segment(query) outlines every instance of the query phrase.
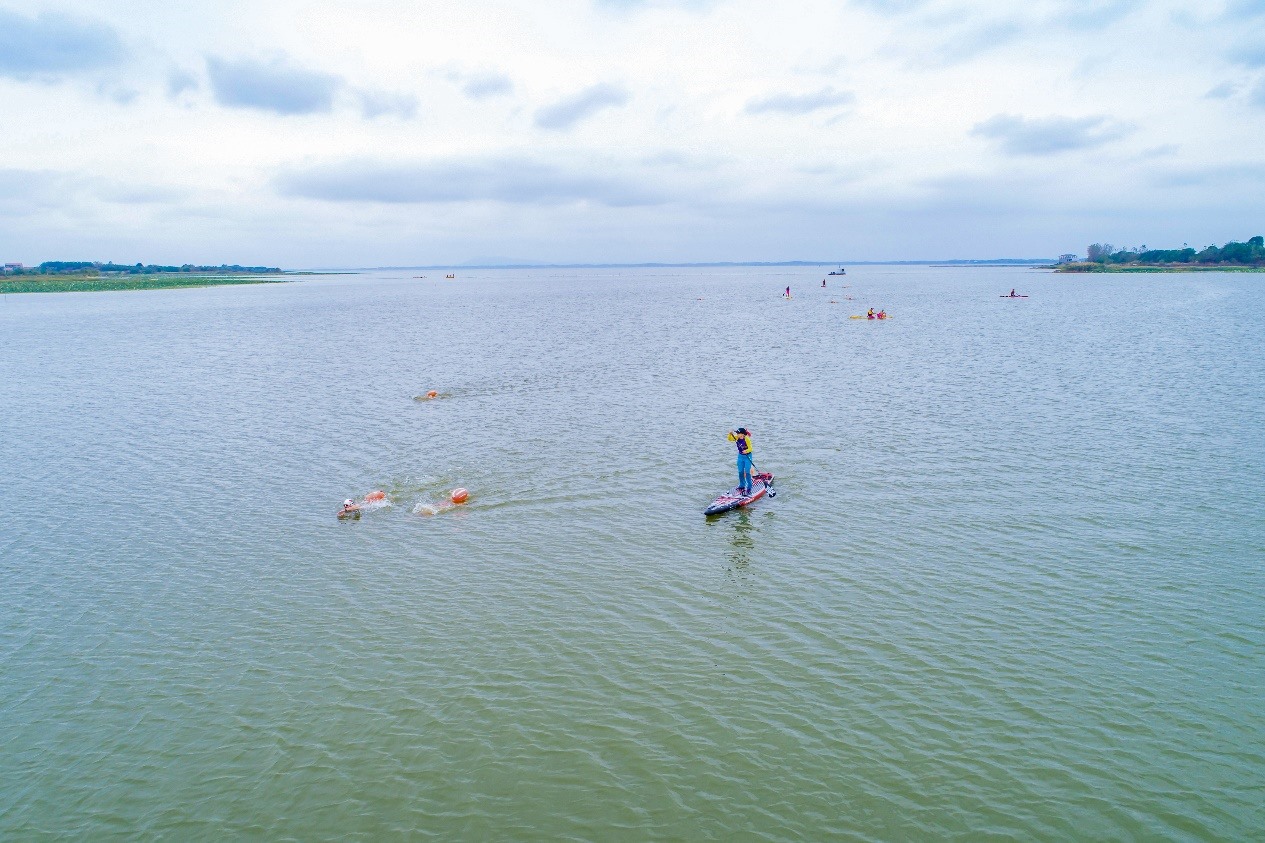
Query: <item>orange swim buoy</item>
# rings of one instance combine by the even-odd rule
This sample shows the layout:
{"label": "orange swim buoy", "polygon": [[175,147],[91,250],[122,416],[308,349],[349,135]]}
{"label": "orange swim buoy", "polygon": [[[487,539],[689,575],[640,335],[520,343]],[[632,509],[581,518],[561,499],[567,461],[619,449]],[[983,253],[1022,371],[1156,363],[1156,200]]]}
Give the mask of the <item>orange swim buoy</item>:
{"label": "orange swim buoy", "polygon": [[381,501],[386,498],[386,492],[378,490],[368,493],[365,497],[365,502]]}
{"label": "orange swim buoy", "polygon": [[429,399],[437,398],[439,393],[435,390],[431,390],[426,393],[426,397]]}
{"label": "orange swim buoy", "polygon": [[468,500],[469,492],[464,488],[456,488],[451,492],[450,499],[455,504],[460,504],[464,503]]}

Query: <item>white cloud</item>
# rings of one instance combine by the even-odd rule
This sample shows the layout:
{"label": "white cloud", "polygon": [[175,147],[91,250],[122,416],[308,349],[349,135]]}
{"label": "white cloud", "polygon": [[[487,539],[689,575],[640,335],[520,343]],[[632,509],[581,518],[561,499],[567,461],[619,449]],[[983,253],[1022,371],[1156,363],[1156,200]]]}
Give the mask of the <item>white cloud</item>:
{"label": "white cloud", "polygon": [[631,99],[629,94],[623,87],[602,82],[543,107],[537,111],[535,119],[536,125],[542,128],[553,130],[564,130],[604,109],[625,105]]}
{"label": "white cloud", "polygon": [[805,93],[777,93],[749,101],[745,109],[748,114],[776,113],[793,114],[804,114],[823,109],[834,108],[851,104],[857,99],[853,93],[828,86],[816,91]]}
{"label": "white cloud", "polygon": [[97,21],[83,20],[69,14],[45,13],[30,17],[0,8],[0,75],[19,79],[46,78],[82,73],[118,63],[124,58],[125,52],[120,38],[112,27]]}
{"label": "white cloud", "polygon": [[1245,42],[1231,49],[1227,54],[1231,61],[1253,68],[1265,67],[1265,38],[1258,40]]}
{"label": "white cloud", "polygon": [[176,98],[186,92],[199,90],[200,86],[198,78],[191,72],[180,69],[174,69],[168,74],[167,89],[167,95],[172,98]]}
{"label": "white cloud", "polygon": [[387,115],[394,116],[403,119],[410,119],[416,116],[419,103],[418,97],[414,94],[403,92],[380,91],[374,90],[363,90],[358,93],[362,113],[368,120]]}
{"label": "white cloud", "polygon": [[1008,114],[999,114],[975,126],[973,134],[998,141],[1001,148],[1008,154],[1042,156],[1097,147],[1121,137],[1128,132],[1128,128],[1115,123],[1104,116],[1094,116],[1079,118],[1055,117],[1030,119]]}
{"label": "white cloud", "polygon": [[773,5],[753,0],[441,0],[422,5],[387,1],[275,0],[266,4],[201,0],[154,6],[142,16],[126,1],[11,0],[0,11],[0,113],[11,116],[0,135],[0,251],[29,262],[82,254],[83,245],[168,263],[375,264],[460,260],[471,254],[509,254],[546,260],[694,260],[851,254],[858,258],[1056,254],[1104,237],[1150,242],[1239,238],[1236,218],[1260,218],[1265,205],[1240,176],[1265,166],[1265,115],[1260,0],[1229,0],[1195,11],[1170,0],[800,0]]}
{"label": "white cloud", "polygon": [[1225,10],[1226,17],[1232,20],[1247,20],[1265,17],[1265,0],[1229,0]]}
{"label": "white cloud", "polygon": [[465,95],[476,100],[483,99],[511,94],[514,90],[513,80],[506,74],[493,71],[472,72],[450,71],[447,75],[448,79],[458,84]]}
{"label": "white cloud", "polygon": [[1265,78],[1254,87],[1250,95],[1250,100],[1252,104],[1260,108],[1265,109]]}
{"label": "white cloud", "polygon": [[297,168],[281,173],[276,182],[283,195],[337,202],[367,202],[401,204],[426,204],[483,201],[535,205],[583,201],[612,206],[657,204],[663,201],[662,196],[643,183],[609,174],[604,167],[562,166],[520,156],[511,157],[461,158],[406,162],[357,160]]}
{"label": "white cloud", "polygon": [[1211,99],[1227,99],[1240,92],[1241,86],[1232,82],[1223,82],[1206,91],[1205,97]]}
{"label": "white cloud", "polygon": [[334,94],[342,84],[342,80],[336,75],[296,67],[287,58],[279,57],[266,61],[247,59],[230,60],[212,56],[207,58],[207,71],[215,97],[220,104],[231,107],[260,109],[286,115],[326,112],[331,109]]}

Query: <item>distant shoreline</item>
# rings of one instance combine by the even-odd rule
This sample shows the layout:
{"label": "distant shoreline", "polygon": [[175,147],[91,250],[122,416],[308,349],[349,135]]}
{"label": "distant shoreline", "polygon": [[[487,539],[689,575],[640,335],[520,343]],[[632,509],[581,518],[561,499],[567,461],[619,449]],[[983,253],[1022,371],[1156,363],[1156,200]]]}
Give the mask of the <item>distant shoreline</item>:
{"label": "distant shoreline", "polygon": [[273,275],[247,274],[220,275],[204,274],[197,275],[173,274],[120,275],[96,276],[77,274],[55,275],[29,275],[0,276],[0,293],[15,293],[97,292],[112,291],[169,289],[254,284],[281,283],[297,280],[298,277],[324,274],[311,272],[296,272]]}
{"label": "distant shoreline", "polygon": [[1126,273],[1188,273],[1211,272],[1239,272],[1256,273],[1265,272],[1265,267],[1228,264],[1224,265],[1158,264],[1105,264],[1094,262],[1079,262],[1055,266],[1054,271],[1058,273],[1075,274]]}
{"label": "distant shoreline", "polygon": [[757,261],[705,262],[585,263],[462,264],[360,267],[334,270],[330,272],[343,271],[468,270],[505,269],[626,269],[649,268],[715,268],[738,267],[838,267],[861,266],[950,266],[955,267],[988,266],[1037,267],[1053,265],[1054,261],[1048,258],[1013,258],[1007,259],[896,260],[884,261]]}

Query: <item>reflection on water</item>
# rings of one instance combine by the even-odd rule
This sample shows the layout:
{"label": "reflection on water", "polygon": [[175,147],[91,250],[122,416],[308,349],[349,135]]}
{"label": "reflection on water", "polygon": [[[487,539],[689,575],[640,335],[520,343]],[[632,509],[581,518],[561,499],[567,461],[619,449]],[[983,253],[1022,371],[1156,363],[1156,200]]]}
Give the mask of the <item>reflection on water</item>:
{"label": "reflection on water", "polygon": [[732,532],[730,539],[731,548],[728,557],[732,572],[742,573],[749,567],[756,544],[756,529],[753,524],[750,514],[745,510],[740,510],[735,513],[729,513],[733,517],[728,518],[728,526]]}

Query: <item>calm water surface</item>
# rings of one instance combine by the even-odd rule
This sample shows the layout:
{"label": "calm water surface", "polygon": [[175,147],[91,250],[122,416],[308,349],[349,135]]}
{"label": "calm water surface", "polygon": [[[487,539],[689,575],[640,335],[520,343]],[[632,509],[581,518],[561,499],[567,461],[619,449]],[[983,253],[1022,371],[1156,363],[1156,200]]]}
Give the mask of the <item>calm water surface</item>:
{"label": "calm water surface", "polygon": [[[0,303],[0,464],[7,517],[0,531],[0,838],[345,839],[1249,839],[1265,830],[1265,285],[1257,275],[1062,277],[1027,269],[857,268],[822,291],[817,269],[566,270],[377,273],[244,288],[5,297]],[[777,473],[780,496],[709,522],[700,510],[735,480],[728,428],[751,428],[757,465]],[[393,505],[349,523],[333,517],[340,500],[381,487]],[[428,518],[412,512],[459,485],[472,490],[469,506]],[[894,314],[886,324],[846,319],[872,304]],[[1015,285],[1031,299],[997,298]]]}

